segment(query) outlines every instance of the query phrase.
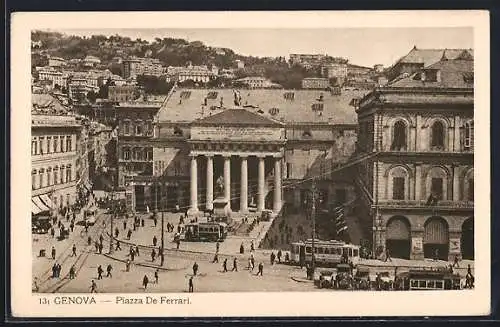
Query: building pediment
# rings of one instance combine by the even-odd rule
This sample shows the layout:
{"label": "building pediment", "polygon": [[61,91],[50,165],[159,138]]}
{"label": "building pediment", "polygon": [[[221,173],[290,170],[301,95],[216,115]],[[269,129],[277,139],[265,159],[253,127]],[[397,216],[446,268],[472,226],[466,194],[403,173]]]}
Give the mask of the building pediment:
{"label": "building pediment", "polygon": [[270,127],[282,127],[285,125],[278,121],[270,119],[261,115],[257,113],[251,112],[245,109],[241,108],[236,108],[232,109],[227,109],[221,112],[211,116],[193,121],[191,125],[194,126],[247,126]]}

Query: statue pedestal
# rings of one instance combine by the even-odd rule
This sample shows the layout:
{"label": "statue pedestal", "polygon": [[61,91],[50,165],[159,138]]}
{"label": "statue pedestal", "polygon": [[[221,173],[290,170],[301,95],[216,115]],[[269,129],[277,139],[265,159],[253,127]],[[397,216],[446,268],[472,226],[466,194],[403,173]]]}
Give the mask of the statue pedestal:
{"label": "statue pedestal", "polygon": [[218,221],[228,223],[231,221],[231,210],[228,205],[228,201],[225,198],[221,197],[217,197],[213,202],[214,209],[213,210],[213,214],[215,221]]}

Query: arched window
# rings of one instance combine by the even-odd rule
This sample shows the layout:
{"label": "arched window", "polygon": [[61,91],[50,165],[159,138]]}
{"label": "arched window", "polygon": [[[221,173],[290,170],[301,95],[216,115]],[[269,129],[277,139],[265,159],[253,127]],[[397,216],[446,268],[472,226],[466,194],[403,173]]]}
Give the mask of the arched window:
{"label": "arched window", "polygon": [[52,185],[52,169],[53,168],[49,167],[46,172],[47,176],[47,184],[45,185],[49,186]]}
{"label": "arched window", "polygon": [[473,121],[468,121],[470,122],[466,122],[464,126],[464,148],[467,150],[473,149],[474,139],[474,128]]}
{"label": "arched window", "polygon": [[442,122],[438,121],[437,121],[432,125],[431,132],[432,132],[431,139],[431,147],[436,148],[444,148],[444,139],[445,135],[444,126]]}
{"label": "arched window", "polygon": [[406,132],[406,126],[404,122],[400,120],[394,124],[393,131],[393,138],[391,146],[391,150],[398,151],[406,150],[407,137]]}
{"label": "arched window", "polygon": [[401,167],[396,167],[391,170],[389,176],[389,196],[394,200],[404,200],[408,198],[408,187],[409,183],[408,178],[408,174],[405,168]]}
{"label": "arched window", "polygon": [[45,186],[44,183],[44,173],[45,171],[42,167],[39,171],[39,188],[43,188]]}
{"label": "arched window", "polygon": [[59,170],[58,166],[56,166],[53,171],[53,183],[56,184],[59,182],[59,178],[57,177],[59,177],[58,172],[59,174]]}
{"label": "arched window", "polygon": [[472,169],[465,174],[464,179],[464,186],[463,190],[464,190],[463,196],[463,200],[470,201],[474,201],[474,174]]}
{"label": "arched window", "polygon": [[432,167],[427,175],[426,181],[427,199],[429,205],[433,205],[436,204],[438,200],[447,200],[447,192],[448,188],[447,185],[448,181],[448,177],[447,173],[443,168],[439,167]]}

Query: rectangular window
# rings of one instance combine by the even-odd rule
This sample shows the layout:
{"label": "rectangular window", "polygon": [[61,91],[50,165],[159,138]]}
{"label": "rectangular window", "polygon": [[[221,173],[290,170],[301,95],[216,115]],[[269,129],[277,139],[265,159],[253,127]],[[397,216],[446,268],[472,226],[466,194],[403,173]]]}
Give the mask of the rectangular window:
{"label": "rectangular window", "polygon": [[393,180],[393,199],[396,200],[404,200],[405,198],[405,178],[403,177],[394,177]]}
{"label": "rectangular window", "polygon": [[142,135],[142,125],[139,121],[136,125],[135,130],[135,134],[138,135]]}
{"label": "rectangular window", "polygon": [[66,169],[66,180],[67,184],[69,182],[71,182],[71,166],[68,166]]}
{"label": "rectangular window", "polygon": [[34,138],[32,139],[31,148],[31,154],[33,155],[37,155],[37,148],[38,144],[36,138]]}
{"label": "rectangular window", "polygon": [[[50,186],[51,186],[53,181],[52,178],[52,172],[49,168],[46,173],[47,175],[47,184],[45,185]],[[55,170],[54,171],[54,181],[57,181],[57,174]]]}
{"label": "rectangular window", "polygon": [[444,199],[443,198],[443,179],[441,178],[432,178],[431,183],[431,190],[432,194],[438,198],[440,200]]}
{"label": "rectangular window", "polygon": [[474,180],[473,178],[469,178],[468,184],[468,200],[470,201],[474,201]]}
{"label": "rectangular window", "polygon": [[291,178],[292,174],[292,163],[287,163],[286,166],[287,170],[286,171],[286,178]]}
{"label": "rectangular window", "polygon": [[42,188],[44,187],[44,182],[43,184],[44,177],[43,179],[44,173],[44,169],[40,169],[39,172],[39,187]]}
{"label": "rectangular window", "polygon": [[124,121],[124,134],[126,135],[130,134],[130,122],[128,121]]}
{"label": "rectangular window", "polygon": [[64,142],[64,136],[61,136],[60,139],[59,146],[59,150],[60,152],[64,152],[64,146],[63,148]]}
{"label": "rectangular window", "polygon": [[59,138],[58,136],[54,136],[53,147],[53,152],[55,153],[57,152],[59,148],[59,143],[58,145]]}
{"label": "rectangular window", "polygon": [[73,151],[72,150],[72,137],[71,135],[66,137],[66,150],[69,152]]}
{"label": "rectangular window", "polygon": [[51,144],[52,142],[52,138],[51,136],[47,136],[46,153],[51,153],[52,147],[51,148],[52,144]]}
{"label": "rectangular window", "polygon": [[38,148],[40,156],[41,154],[42,156],[44,152],[43,149],[43,144],[45,137],[39,137],[39,144]]}
{"label": "rectangular window", "polygon": [[36,189],[36,180],[37,172],[36,170],[32,170],[32,188],[33,190]]}

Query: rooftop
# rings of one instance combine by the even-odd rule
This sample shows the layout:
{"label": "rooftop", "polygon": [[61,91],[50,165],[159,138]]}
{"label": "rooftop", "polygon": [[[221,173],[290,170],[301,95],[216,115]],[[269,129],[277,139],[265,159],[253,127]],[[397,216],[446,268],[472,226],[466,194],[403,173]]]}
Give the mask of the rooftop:
{"label": "rooftop", "polygon": [[[388,86],[393,87],[415,87],[434,88],[461,89],[468,88],[472,89],[474,86],[474,62],[471,60],[460,60],[462,59],[449,60],[445,59],[437,62],[425,68],[422,72],[418,72],[390,83]],[[422,74],[423,72],[435,70],[440,71],[440,80],[432,81],[427,78],[422,79]]]}
{"label": "rooftop", "polygon": [[395,65],[399,63],[421,63],[426,67],[440,61],[444,55],[447,59],[457,59],[459,56],[463,55],[464,51],[469,54],[473,57],[474,53],[472,49],[419,49],[414,47],[410,52],[397,61]]}
{"label": "rooftop", "polygon": [[53,115],[67,115],[70,113],[69,109],[61,104],[56,98],[49,94],[44,94],[32,93],[32,114]]}
{"label": "rooftop", "polygon": [[200,118],[213,116],[234,107],[235,91],[239,92],[241,106],[248,111],[273,120],[288,123],[339,124],[357,124],[357,118],[354,108],[349,104],[353,98],[360,98],[369,91],[342,90],[341,95],[333,95],[326,91],[306,90],[257,89],[253,90],[242,89],[238,90],[228,89],[200,89],[178,88],[172,92],[170,97],[163,104],[158,114],[159,122],[191,122]]}

